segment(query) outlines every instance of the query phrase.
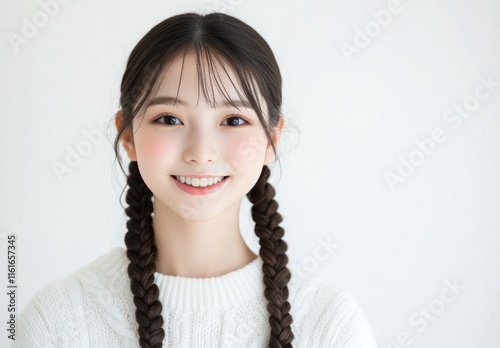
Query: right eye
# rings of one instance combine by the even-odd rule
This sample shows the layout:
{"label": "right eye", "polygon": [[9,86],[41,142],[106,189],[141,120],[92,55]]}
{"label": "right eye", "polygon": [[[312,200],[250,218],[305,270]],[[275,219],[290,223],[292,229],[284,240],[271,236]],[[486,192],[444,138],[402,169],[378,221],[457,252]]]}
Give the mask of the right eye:
{"label": "right eye", "polygon": [[[174,116],[168,114],[164,114],[155,118],[152,122],[171,126],[176,125],[175,120],[178,120],[178,118]],[[160,121],[162,119],[165,121]]]}

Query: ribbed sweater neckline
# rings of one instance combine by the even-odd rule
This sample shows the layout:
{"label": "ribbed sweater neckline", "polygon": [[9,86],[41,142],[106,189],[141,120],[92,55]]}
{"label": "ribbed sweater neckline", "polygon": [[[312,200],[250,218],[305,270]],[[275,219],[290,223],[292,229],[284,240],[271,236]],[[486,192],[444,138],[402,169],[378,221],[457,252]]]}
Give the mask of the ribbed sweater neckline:
{"label": "ribbed sweater neckline", "polygon": [[262,271],[263,261],[259,254],[256,259],[241,268],[217,277],[201,278],[195,278],[167,275],[157,272],[154,273],[155,282],[159,289],[160,293],[159,297],[162,305],[172,309],[189,309],[209,311],[213,309],[219,310],[232,307],[245,303],[258,301],[263,298],[264,287]]}

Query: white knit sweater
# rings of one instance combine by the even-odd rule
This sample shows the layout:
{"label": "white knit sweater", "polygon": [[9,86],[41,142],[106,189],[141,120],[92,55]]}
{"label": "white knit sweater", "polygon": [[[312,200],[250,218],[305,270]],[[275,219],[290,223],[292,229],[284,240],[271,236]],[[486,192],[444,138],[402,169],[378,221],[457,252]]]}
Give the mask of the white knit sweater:
{"label": "white knit sweater", "polygon": [[[19,315],[16,341],[11,346],[24,348],[73,347],[139,347],[135,309],[127,271],[128,261],[124,248],[117,247],[71,275],[47,286],[38,292]],[[269,315],[266,308],[262,270],[262,261],[260,257],[238,270],[213,278],[188,278],[155,273],[155,281],[159,288],[163,312],[165,335],[163,347],[268,347],[270,332]],[[302,348],[324,347],[347,348],[377,348],[371,328],[353,296],[346,291],[330,284],[319,278],[302,273],[289,264],[292,277],[288,286],[293,322],[291,326],[294,337],[292,346]]]}

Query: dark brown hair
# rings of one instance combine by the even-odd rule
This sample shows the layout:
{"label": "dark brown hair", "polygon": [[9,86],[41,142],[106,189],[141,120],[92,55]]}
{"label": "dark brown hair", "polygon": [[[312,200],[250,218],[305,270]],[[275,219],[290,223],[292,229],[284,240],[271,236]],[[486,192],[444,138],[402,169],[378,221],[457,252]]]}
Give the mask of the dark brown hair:
{"label": "dark brown hair", "polygon": [[[275,58],[267,42],[252,28],[240,20],[226,14],[218,13],[205,14],[186,13],[173,16],[156,25],[139,41],[130,54],[121,84],[120,106],[123,111],[122,120],[114,145],[115,154],[123,171],[119,147],[121,137],[127,132],[132,132],[132,122],[143,106],[153,95],[165,70],[173,60],[189,52],[195,53],[198,72],[202,69],[204,61],[208,64],[209,73],[198,73],[198,86],[202,88],[207,103],[213,103],[209,97],[214,95],[212,88],[216,85],[221,93],[222,85],[213,72],[214,60],[222,66],[230,68],[236,75],[245,97],[257,114],[275,154],[276,150],[271,134],[277,127],[281,116],[282,86],[281,74]],[[129,263],[128,269],[135,306],[141,347],[161,347],[165,334],[163,326],[162,305],[159,299],[159,289],[154,282],[155,264],[157,254],[152,223],[153,195],[141,177],[136,161],[130,161],[127,182],[128,188],[126,199],[128,206],[125,211],[129,218],[125,238]],[[253,205],[251,212],[255,225],[255,232],[260,240],[259,254],[263,261],[263,279],[271,329],[269,347],[292,347],[291,343],[294,338],[291,328],[292,320],[288,298],[289,294],[287,285],[292,277],[288,269],[287,244],[283,239],[284,229],[279,226],[282,221],[275,198],[275,190],[269,182],[270,170],[265,164],[258,180],[247,196]],[[259,102],[259,92],[267,105],[267,120]],[[222,93],[227,100],[228,94]]]}

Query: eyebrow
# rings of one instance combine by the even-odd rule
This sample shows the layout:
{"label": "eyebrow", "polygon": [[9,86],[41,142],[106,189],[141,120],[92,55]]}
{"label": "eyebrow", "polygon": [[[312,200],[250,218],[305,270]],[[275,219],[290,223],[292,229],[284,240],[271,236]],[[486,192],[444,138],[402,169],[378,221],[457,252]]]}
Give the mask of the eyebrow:
{"label": "eyebrow", "polygon": [[[174,106],[175,102],[183,106],[188,106],[189,104],[183,100],[179,99],[169,96],[159,96],[154,98],[148,103],[146,108],[156,105],[170,105]],[[254,109],[248,101],[240,100],[227,100],[223,102],[219,102],[215,103],[224,107],[234,107],[232,106]]]}

